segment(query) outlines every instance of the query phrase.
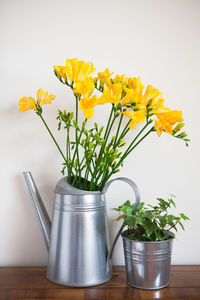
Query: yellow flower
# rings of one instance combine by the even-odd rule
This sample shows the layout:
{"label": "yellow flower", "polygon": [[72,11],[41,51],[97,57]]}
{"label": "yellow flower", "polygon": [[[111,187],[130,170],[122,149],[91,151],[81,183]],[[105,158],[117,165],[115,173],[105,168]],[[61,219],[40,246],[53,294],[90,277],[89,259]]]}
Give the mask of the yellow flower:
{"label": "yellow flower", "polygon": [[102,105],[106,103],[113,103],[114,105],[115,101],[115,96],[111,93],[111,89],[109,88],[105,89],[104,90],[102,96],[97,99],[97,103],[98,105]]}
{"label": "yellow flower", "polygon": [[137,92],[133,89],[128,88],[124,87],[124,90],[126,93],[125,97],[122,99],[121,104],[122,106],[133,103],[134,101],[135,103],[139,102],[138,99],[139,101],[139,96]]}
{"label": "yellow flower", "polygon": [[128,81],[128,86],[129,88],[134,90],[138,95],[142,95],[142,94],[144,87],[144,86],[141,81],[140,77],[136,78],[136,77],[132,78],[129,78]]}
{"label": "yellow flower", "polygon": [[148,106],[150,107],[148,108],[152,108],[151,109],[150,113],[153,114],[157,115],[158,114],[170,111],[171,110],[163,105],[164,99],[159,99],[159,100],[156,104]]}
{"label": "yellow flower", "polygon": [[133,102],[138,103],[142,103],[143,101],[142,102],[143,97],[142,94],[144,86],[141,81],[139,76],[138,78],[134,77],[135,78],[128,78],[128,82],[127,86],[129,87],[124,87],[124,92],[125,90],[126,94],[121,103],[122,106],[133,103]]}
{"label": "yellow flower", "polygon": [[84,97],[90,97],[94,90],[94,82],[92,78],[90,77],[91,78],[86,78],[81,82],[79,82],[77,83],[75,88],[74,91],[75,94],[82,95]]}
{"label": "yellow flower", "polygon": [[36,96],[37,98],[37,102],[40,106],[41,101],[43,97],[44,93],[43,89],[39,88],[41,89],[38,89]]}
{"label": "yellow flower", "polygon": [[155,123],[154,128],[155,128],[158,135],[160,137],[163,130],[163,127],[160,121],[156,120],[155,119]]}
{"label": "yellow flower", "polygon": [[80,104],[79,109],[84,111],[83,112],[85,117],[85,118],[89,119],[93,117],[94,113],[94,107],[97,103],[97,96],[95,95],[92,97],[87,97],[83,98],[80,100]]}
{"label": "yellow flower", "polygon": [[155,102],[159,100],[158,99],[162,98],[162,93],[160,93],[158,89],[155,89],[152,85],[148,85],[144,94],[142,102],[146,104],[148,104],[149,100],[153,106],[155,100]]}
{"label": "yellow flower", "polygon": [[153,86],[149,84],[146,89],[144,96],[144,98],[146,101],[147,102],[157,95],[159,92],[159,90],[154,88]]}
{"label": "yellow flower", "polygon": [[28,110],[34,109],[37,110],[37,105],[41,106],[45,104],[51,104],[52,100],[54,100],[56,96],[51,94],[49,96],[47,91],[44,95],[44,91],[42,89],[38,89],[36,96],[37,99],[37,103],[33,97],[23,97],[19,100],[19,104],[20,108],[19,110],[20,112],[24,112]]}
{"label": "yellow flower", "polygon": [[66,72],[66,67],[62,66],[56,66],[55,64],[54,69],[54,70],[57,75],[58,76],[62,78],[66,81],[67,77],[66,74],[68,74],[67,70]]}
{"label": "yellow flower", "polygon": [[79,82],[84,80],[84,78],[89,77],[95,72],[95,68],[93,67],[93,63],[91,62],[86,63],[83,61],[79,61],[78,59],[74,58],[74,59],[68,60],[71,64],[72,65],[73,79],[74,83]]}
{"label": "yellow flower", "polygon": [[150,110],[150,114],[155,114],[155,115],[166,112],[170,111],[171,110],[163,105],[163,104],[165,100],[162,97],[162,93],[158,91],[160,90],[154,88],[152,85],[148,85],[144,95],[143,94],[141,103],[144,103],[142,104],[147,105],[148,103],[148,107],[152,110]]}
{"label": "yellow flower", "polygon": [[104,72],[98,72],[98,76],[100,80],[101,79],[106,80],[106,79],[111,77],[112,74],[114,74],[114,72],[111,73],[107,67]]}
{"label": "yellow flower", "polygon": [[73,82],[77,83],[78,82],[82,82],[86,77],[90,77],[95,71],[95,69],[92,62],[85,63],[84,61],[80,61],[76,58],[72,58],[74,59],[67,59],[66,61],[66,65],[64,66],[54,66],[54,69],[57,75],[65,80],[68,79],[70,84]]}
{"label": "yellow flower", "polygon": [[121,112],[121,113],[126,115],[126,116],[132,120],[129,126],[129,127],[132,131],[136,125],[136,124],[141,123],[145,121],[146,116],[145,112],[141,111],[124,111],[126,112]]}
{"label": "yellow flower", "polygon": [[110,89],[111,88],[104,89],[103,94],[102,96],[98,98],[97,103],[98,104],[112,103],[116,105],[117,107],[119,103],[120,103],[122,95],[122,84],[120,83],[115,83],[117,84],[112,84],[112,88]]}
{"label": "yellow flower", "polygon": [[23,97],[19,100],[19,104],[20,108],[19,111],[22,112],[24,112],[28,110],[35,109],[36,109],[35,101],[34,98],[30,97]]}
{"label": "yellow flower", "polygon": [[120,83],[116,83],[112,85],[112,92],[115,97],[115,104],[117,107],[120,102],[122,97],[122,89],[123,91],[122,84]]}
{"label": "yellow flower", "polygon": [[107,87],[111,88],[112,85],[111,80],[111,75],[115,73],[113,72],[111,73],[107,67],[104,72],[100,72],[98,73],[98,77],[100,80],[100,85],[103,86],[104,84],[104,82],[107,86]]}
{"label": "yellow flower", "polygon": [[44,97],[40,105],[43,106],[41,105],[47,104],[51,104],[52,100],[54,100],[56,96],[51,94],[49,96],[47,91],[44,95]]}
{"label": "yellow flower", "polygon": [[123,85],[127,85],[128,83],[128,79],[129,81],[128,76],[127,78],[125,74],[124,74],[120,76],[121,75],[116,74],[116,75],[113,81],[115,82],[113,83],[118,83],[119,82],[123,84]]}
{"label": "yellow flower", "polygon": [[165,130],[166,133],[172,134],[173,130],[173,126],[174,124],[179,123],[183,121],[182,114],[182,112],[177,110],[171,111],[172,110],[165,112],[157,114],[157,116],[159,120],[155,120],[155,123],[154,128],[156,129],[158,136],[161,136],[162,131]]}

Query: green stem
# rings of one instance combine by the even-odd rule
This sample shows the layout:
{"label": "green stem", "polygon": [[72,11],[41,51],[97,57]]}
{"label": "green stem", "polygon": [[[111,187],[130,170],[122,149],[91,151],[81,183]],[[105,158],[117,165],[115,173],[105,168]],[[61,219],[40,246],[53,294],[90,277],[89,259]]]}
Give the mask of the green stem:
{"label": "green stem", "polygon": [[133,150],[142,140],[148,136],[148,134],[152,132],[153,130],[154,132],[154,127],[152,127],[138,142],[128,151],[125,157],[130,154]]}
{"label": "green stem", "polygon": [[129,130],[129,126],[131,122],[131,121],[130,119],[127,123],[120,136],[119,139],[122,139],[127,133],[130,129]]}
{"label": "green stem", "polygon": [[122,114],[121,114],[118,126],[115,138],[114,144],[114,146],[117,141],[118,135],[119,135],[119,131],[121,126],[122,120],[124,115]]}
{"label": "green stem", "polygon": [[[112,121],[109,129],[106,136],[105,141],[105,147],[107,142],[107,141],[109,137],[111,130],[115,120],[116,120],[116,116],[114,114],[114,117]],[[104,149],[103,148],[103,150],[104,150]]]}
{"label": "green stem", "polygon": [[[67,160],[69,163],[69,165],[71,160],[70,147],[70,140],[69,135],[70,127],[67,127],[67,137],[66,150],[66,154]],[[71,182],[71,176],[72,170],[70,164],[67,168],[68,172],[68,178],[70,184]]]}
{"label": "green stem", "polygon": [[84,125],[84,122],[83,122],[81,130],[79,135],[79,137],[77,132],[76,137],[76,145],[73,156],[72,160],[72,164],[74,162],[75,158],[75,157],[79,155],[78,150],[78,149],[80,142],[83,132],[83,131],[85,127],[86,121],[87,123],[87,119],[85,119],[85,123]]}
{"label": "green stem", "polygon": [[[119,161],[115,167],[110,174],[109,173],[101,184],[101,186],[100,184],[101,190],[105,184],[110,177],[115,173],[115,171],[120,165],[123,161],[133,150],[138,144],[142,142],[142,140],[148,136],[153,130],[154,132],[154,127],[153,127],[136,143],[133,147],[133,144],[141,134],[144,130],[149,124],[150,123],[146,124],[143,128],[138,134],[130,145],[127,149],[124,154]],[[131,147],[132,145],[132,149]]]}
{"label": "green stem", "polygon": [[146,128],[149,124],[150,123],[147,123],[138,134],[129,146],[122,157],[121,158],[115,168],[115,169],[120,166],[121,163],[126,157],[140,142],[151,132],[153,127],[143,136],[133,148],[132,150],[131,146],[132,147],[134,143]]}
{"label": "green stem", "polygon": [[49,133],[54,142],[60,153],[66,163],[67,166],[68,164],[68,163],[64,155],[57,142],[55,138],[49,128],[46,122],[41,114],[39,114],[40,117]]}
{"label": "green stem", "polygon": [[[106,138],[107,134],[109,130],[110,124],[114,110],[114,104],[112,104],[112,106],[109,117],[105,132],[104,136],[104,140],[106,140]],[[102,145],[99,151],[99,154],[97,158],[97,162],[96,164],[97,166],[100,162],[101,156],[102,158],[103,153],[106,143],[106,141],[102,144]],[[95,178],[98,172],[98,169],[96,172],[96,169],[93,173],[91,180],[91,185],[92,185]]]}
{"label": "green stem", "polygon": [[[112,105],[112,106],[109,118],[106,128],[104,136],[104,140],[106,138],[108,130],[109,130],[110,123],[112,118],[112,115],[114,111],[114,105]],[[102,147],[100,149],[99,155],[100,157],[103,150],[103,144]],[[99,161],[99,158],[98,159]]]}
{"label": "green stem", "polygon": [[[79,163],[79,154],[78,150],[80,138],[78,141],[78,130],[76,127],[76,148],[75,152],[77,156],[77,163],[78,169],[77,169],[79,174],[79,178],[81,178],[80,168]],[[78,124],[78,104],[79,100],[77,96],[76,97],[76,124]]]}

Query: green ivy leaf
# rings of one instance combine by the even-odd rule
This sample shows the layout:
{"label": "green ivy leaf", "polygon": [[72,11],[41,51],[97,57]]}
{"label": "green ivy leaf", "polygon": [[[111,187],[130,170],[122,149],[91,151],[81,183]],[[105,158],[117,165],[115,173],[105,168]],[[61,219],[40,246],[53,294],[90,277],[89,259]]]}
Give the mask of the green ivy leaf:
{"label": "green ivy leaf", "polygon": [[146,231],[147,237],[151,237],[150,236],[155,229],[156,231],[156,225],[148,219],[147,219],[143,221],[143,225]]}

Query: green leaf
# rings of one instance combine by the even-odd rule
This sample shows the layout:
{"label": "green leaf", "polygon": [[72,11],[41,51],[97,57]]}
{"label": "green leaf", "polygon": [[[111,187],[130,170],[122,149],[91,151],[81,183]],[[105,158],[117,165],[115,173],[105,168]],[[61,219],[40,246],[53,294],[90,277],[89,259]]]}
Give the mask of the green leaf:
{"label": "green leaf", "polygon": [[175,197],[171,194],[167,201],[161,198],[157,198],[158,205],[153,206],[149,204],[145,206],[144,202],[141,202],[132,215],[132,210],[134,205],[128,200],[122,205],[117,208],[116,210],[122,213],[119,217],[119,220],[124,219],[123,225],[128,227],[130,231],[131,228],[131,238],[138,240],[148,241],[165,240],[170,238],[175,235],[170,231],[166,231],[166,228],[172,229],[176,231],[178,223],[183,230],[184,228],[183,224],[179,221],[183,220],[185,221],[190,219],[182,213],[177,216],[168,213],[168,209],[170,209],[170,205],[176,207],[175,203],[172,198]]}
{"label": "green leaf", "polygon": [[171,199],[169,199],[171,205],[172,204],[176,209],[176,205],[175,202]]}
{"label": "green leaf", "polygon": [[121,215],[114,220],[118,221],[122,219],[124,219],[124,215]]}
{"label": "green leaf", "polygon": [[182,229],[185,230],[184,226],[180,221],[178,222]]}
{"label": "green leaf", "polygon": [[133,215],[132,214],[132,207],[130,206],[123,205],[121,209],[121,211],[128,215],[129,216]]}
{"label": "green leaf", "polygon": [[132,216],[130,216],[126,218],[124,222],[124,225],[127,225],[133,229],[135,229],[136,223],[135,218]]}
{"label": "green leaf", "polygon": [[191,219],[182,213],[180,213],[180,216],[184,221],[189,220]]}
{"label": "green leaf", "polygon": [[160,227],[163,228],[166,226],[167,222],[166,216],[163,216],[159,215],[158,218],[160,223]]}
{"label": "green leaf", "polygon": [[169,205],[168,202],[161,198],[157,198],[158,202],[159,200],[159,205],[162,210],[165,211]]}
{"label": "green leaf", "polygon": [[146,231],[147,237],[151,237],[150,236],[155,229],[156,231],[156,225],[148,219],[147,219],[143,221],[143,224]]}
{"label": "green leaf", "polygon": [[160,230],[156,231],[155,230],[156,241],[161,241],[165,240],[165,236],[162,231],[158,231]]}
{"label": "green leaf", "polygon": [[145,203],[144,202],[140,202],[136,208],[135,211],[139,211],[144,207]]}

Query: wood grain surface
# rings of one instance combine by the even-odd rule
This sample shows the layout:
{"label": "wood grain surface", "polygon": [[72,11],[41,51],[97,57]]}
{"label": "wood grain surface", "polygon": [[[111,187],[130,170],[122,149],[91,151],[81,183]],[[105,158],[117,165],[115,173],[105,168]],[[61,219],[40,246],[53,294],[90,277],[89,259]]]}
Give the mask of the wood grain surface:
{"label": "wood grain surface", "polygon": [[125,268],[121,266],[122,267],[113,267],[114,277],[108,282],[98,286],[87,288],[72,288],[60,286],[52,283],[45,278],[46,267],[0,267],[0,300],[31,300],[35,299],[40,300],[49,299],[66,300],[99,300],[103,299],[107,300],[134,299],[200,299],[200,266],[171,266],[170,282],[169,286],[163,289],[151,291],[152,290],[144,290],[133,288],[126,284]]}

